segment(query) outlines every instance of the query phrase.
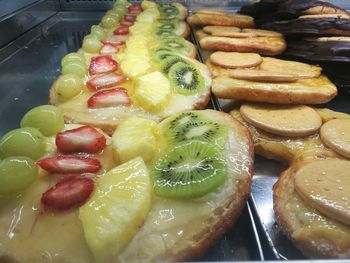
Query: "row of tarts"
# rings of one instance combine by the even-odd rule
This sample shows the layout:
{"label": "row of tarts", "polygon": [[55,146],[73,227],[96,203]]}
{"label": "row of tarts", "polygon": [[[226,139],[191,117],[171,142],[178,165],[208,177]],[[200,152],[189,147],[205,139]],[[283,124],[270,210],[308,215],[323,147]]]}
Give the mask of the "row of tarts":
{"label": "row of tarts", "polygon": [[[325,102],[336,96],[336,88],[321,72],[320,67],[289,61],[284,61],[251,53],[213,53],[205,66],[196,60],[195,46],[185,39],[190,31],[186,21],[187,9],[179,3],[161,4],[145,1],[140,4],[131,4],[123,0],[118,0],[112,8],[83,40],[82,49],[67,55],[61,60],[62,72],[50,89],[49,105],[37,106],[24,115],[19,128],[8,132],[0,139],[0,152],[2,160],[0,164],[0,262],[131,262],[191,260],[197,258],[218,240],[236,221],[249,195],[253,171],[253,151],[269,158],[282,159],[291,164],[274,187],[275,209],[278,221],[286,233],[306,255],[314,257],[335,257],[346,258],[350,256],[349,224],[350,211],[349,202],[349,141],[350,119],[348,115],[297,104],[313,104]],[[243,103],[229,114],[212,110],[202,110],[208,102],[211,90],[220,97],[281,104]],[[188,18],[212,12],[218,17],[218,11],[199,10]],[[251,34],[271,34],[263,31],[245,30]],[[238,16],[232,19],[248,21],[249,17]],[[211,33],[223,29],[211,28]]]}

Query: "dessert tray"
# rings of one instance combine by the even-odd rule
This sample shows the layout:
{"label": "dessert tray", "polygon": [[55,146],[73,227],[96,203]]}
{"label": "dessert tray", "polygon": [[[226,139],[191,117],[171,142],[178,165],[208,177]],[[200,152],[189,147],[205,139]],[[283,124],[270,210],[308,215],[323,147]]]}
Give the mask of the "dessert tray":
{"label": "dessert tray", "polygon": [[[71,1],[73,5],[69,5],[67,1],[61,3],[61,7],[70,11],[52,11],[53,7],[49,1],[42,1],[43,3],[33,6],[27,7],[23,12],[34,16],[38,10],[47,10],[47,17],[42,19],[41,23],[24,33],[14,41],[5,46],[0,47],[0,123],[0,134],[2,135],[18,127],[23,115],[31,109],[39,105],[47,104],[49,98],[52,105],[57,103],[57,97],[53,97],[52,93],[55,88],[54,84],[61,72],[61,59],[68,53],[75,52],[82,47],[84,37],[90,32],[91,26],[99,23],[103,17],[104,12],[78,12],[80,7]],[[286,165],[255,155],[254,160],[254,174],[251,187],[251,194],[235,225],[211,248],[201,257],[199,261],[229,261],[304,260],[308,260],[292,243],[283,233],[281,229],[277,224],[273,208],[273,197],[272,188],[277,181],[280,173],[286,169]],[[350,114],[349,95],[348,90],[343,88],[343,84],[337,85],[337,74],[332,75],[333,68],[329,65],[328,76],[337,86],[339,94],[328,103],[320,105],[320,107]],[[228,113],[238,105],[236,101],[227,99],[219,99],[211,93],[206,109],[211,109]],[[200,48],[199,39],[195,32],[198,28],[194,26],[190,26],[187,39],[194,45],[198,61],[204,64],[212,53]],[[225,10],[236,11],[241,4],[236,1],[225,1]],[[106,127],[102,124],[98,130],[108,140],[111,133],[110,127]],[[213,8],[216,4],[203,1],[200,6],[204,8]],[[185,5],[191,8],[198,8],[194,1],[185,1]],[[65,128],[66,130],[77,129],[82,127],[73,125]],[[11,263],[12,261],[0,257],[0,263]],[[11,223],[15,227],[19,218],[13,217]],[[279,59],[292,59],[287,55],[278,55]],[[8,237],[15,233],[8,231]],[[2,243],[0,239],[0,253],[2,248]],[[3,25],[0,20],[0,32]],[[342,260],[334,260],[334,262],[342,262]],[[305,62],[301,57],[299,62]],[[70,111],[72,109],[68,108],[64,110]]]}

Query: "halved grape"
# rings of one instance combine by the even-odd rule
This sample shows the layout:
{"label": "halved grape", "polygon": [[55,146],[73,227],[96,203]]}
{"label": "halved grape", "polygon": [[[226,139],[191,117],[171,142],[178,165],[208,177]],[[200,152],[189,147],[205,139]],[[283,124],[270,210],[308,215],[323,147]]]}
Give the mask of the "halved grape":
{"label": "halved grape", "polygon": [[120,18],[119,14],[113,10],[110,10],[106,12],[105,16],[109,16],[113,17],[118,21]]}
{"label": "halved grape", "polygon": [[46,136],[50,136],[54,135],[63,130],[64,126],[64,119],[62,111],[59,108],[52,105],[42,105],[32,109],[25,114],[20,123],[20,127],[30,127],[37,128],[42,134]]}
{"label": "halved grape", "polygon": [[80,93],[84,85],[83,81],[80,76],[79,76],[75,74],[65,74],[67,75],[63,75],[58,78],[55,84],[55,89],[59,99],[62,101],[66,101],[74,97]]}
{"label": "halved grape", "polygon": [[119,20],[115,18],[117,17],[106,15],[102,18],[101,22],[103,27],[108,29],[111,28],[115,27],[117,25],[118,21]]}
{"label": "halved grape", "polygon": [[123,17],[126,13],[126,9],[125,6],[117,5],[112,9],[117,15],[118,13],[119,17]]}
{"label": "halved grape", "polygon": [[23,190],[29,186],[34,182],[37,177],[38,173],[38,169],[36,165],[33,160],[27,157],[8,157],[0,162],[0,194],[6,194],[15,193]]}
{"label": "halved grape", "polygon": [[61,61],[61,66],[65,66],[63,65],[73,62],[78,62],[86,64],[86,61],[84,56],[83,55],[76,52],[72,52],[64,56],[62,60]]}
{"label": "halved grape", "polygon": [[105,30],[101,27],[97,25],[93,25],[91,28],[91,34],[94,35],[101,40],[102,40],[106,38],[106,34]]}
{"label": "halved grape", "polygon": [[4,158],[14,156],[23,156],[28,157],[35,160],[41,157],[45,154],[45,138],[39,130],[31,127],[27,127],[25,128],[21,128],[13,130],[7,133],[1,138],[0,143],[0,154],[1,158]]}
{"label": "halved grape", "polygon": [[129,3],[128,0],[116,0],[115,4],[113,5],[115,6],[119,6],[126,7],[128,4]]}
{"label": "halved grape", "polygon": [[80,62],[76,61],[77,62],[70,62],[65,64],[62,68],[61,72],[63,75],[72,73],[81,76],[79,77],[84,77],[87,73],[87,67],[85,63]]}
{"label": "halved grape", "polygon": [[84,37],[82,47],[84,51],[91,53],[98,53],[102,46],[102,44],[99,39],[99,38],[94,35],[89,34]]}

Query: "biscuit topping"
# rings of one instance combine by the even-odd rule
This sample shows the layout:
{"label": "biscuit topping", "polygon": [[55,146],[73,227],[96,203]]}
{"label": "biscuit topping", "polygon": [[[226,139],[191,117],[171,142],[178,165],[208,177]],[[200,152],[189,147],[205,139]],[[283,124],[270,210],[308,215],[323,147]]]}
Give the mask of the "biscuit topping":
{"label": "biscuit topping", "polygon": [[258,65],[262,63],[262,57],[258,54],[254,53],[250,53],[228,52],[219,52],[221,51],[213,53],[210,57],[210,61],[215,64],[222,67],[227,68],[244,68],[253,67]]}
{"label": "biscuit topping", "polygon": [[283,136],[296,137],[307,136],[316,133],[322,124],[321,118],[315,110],[307,106],[289,106],[275,105],[253,104],[245,104],[240,107],[240,112],[245,120],[258,128],[270,133]]}
{"label": "biscuit topping", "polygon": [[304,166],[295,173],[295,187],[297,192],[308,204],[329,217],[348,225],[350,225],[350,161],[335,159],[331,160],[325,160],[312,162]]}
{"label": "biscuit topping", "polygon": [[323,125],[320,131],[321,138],[324,144],[325,144],[333,150],[342,155],[350,159],[350,119],[335,119],[329,121]]}

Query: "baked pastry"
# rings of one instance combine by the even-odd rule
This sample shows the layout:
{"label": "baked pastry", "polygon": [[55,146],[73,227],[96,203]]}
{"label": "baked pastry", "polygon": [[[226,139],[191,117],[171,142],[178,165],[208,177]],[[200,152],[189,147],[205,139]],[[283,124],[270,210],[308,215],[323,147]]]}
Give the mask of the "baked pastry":
{"label": "baked pastry", "polygon": [[204,33],[200,32],[196,34],[199,38],[199,43],[203,49],[224,51],[245,52],[253,52],[265,55],[277,55],[283,52],[286,48],[286,44],[283,35],[276,32],[265,30],[244,28],[246,29],[240,29],[236,27],[212,26],[207,26],[202,29]]}
{"label": "baked pastry", "polygon": [[316,15],[335,14],[339,14],[350,15],[347,11],[332,4],[328,2],[317,0],[306,1],[300,0],[281,0],[277,1],[273,0],[263,0],[256,3],[243,6],[240,11],[240,13],[252,16],[254,17],[258,24],[265,22],[284,19],[289,19],[296,18],[303,15]]}
{"label": "baked pastry", "polygon": [[191,15],[188,16],[187,21],[190,25],[207,26],[205,25],[222,26],[233,26],[241,28],[253,28],[255,24],[253,18],[249,16],[237,14],[233,14],[222,10],[200,9],[202,10],[194,10]]}
{"label": "baked pastry", "polygon": [[[145,0],[141,5],[143,9],[134,19],[133,25],[105,30],[106,37],[102,49],[95,48],[95,43],[90,46],[86,36],[83,44],[83,48],[76,53],[67,55],[62,61],[62,74],[51,87],[50,94],[50,103],[58,106],[64,111],[66,122],[80,123],[92,125],[111,133],[120,122],[129,117],[143,117],[158,121],[179,111],[204,108],[209,100],[209,90],[211,83],[211,78],[206,66],[193,59],[195,55],[195,46],[177,35],[176,25],[186,22],[177,22],[182,10],[178,5],[166,4],[159,5]],[[116,42],[123,42],[116,46]],[[78,67],[79,71],[75,71]]]}
{"label": "baked pastry", "polygon": [[296,34],[301,34],[311,36],[320,36],[324,35],[339,36],[350,36],[350,16],[342,14],[324,14],[322,15],[304,15],[292,20],[286,20],[271,22],[269,22],[262,24],[262,28],[279,32],[285,35]]}
{"label": "baked pastry", "polygon": [[334,112],[327,109],[315,109],[305,106],[282,106],[258,104],[242,104],[240,110],[235,110],[230,113],[247,127],[253,137],[255,152],[269,158],[288,162],[290,166],[287,170],[283,172],[274,187],[274,207],[277,222],[287,236],[305,256],[317,258],[349,258],[350,254],[349,225],[349,208],[347,204],[349,193],[347,186],[350,162],[347,158],[349,151],[348,133],[344,132],[350,124],[350,115]]}
{"label": "baked pastry", "polygon": [[[29,262],[47,262],[48,258],[56,261],[75,262],[134,262],[175,261],[195,259],[202,254],[233,225],[249,196],[253,163],[253,152],[251,139],[246,128],[227,114],[211,110],[202,111],[185,111],[165,120],[159,124],[148,119],[132,118],[125,121],[119,126],[111,138],[105,135],[108,149],[98,153],[103,169],[99,175],[76,175],[72,177],[89,180],[89,184],[76,183],[73,194],[66,185],[71,182],[67,179],[61,179],[47,158],[39,157],[38,164],[51,174],[43,173],[16,197],[7,195],[0,198],[2,209],[0,215],[2,248],[0,252],[0,261]],[[83,198],[72,206],[57,206],[83,194]],[[74,134],[65,132],[55,142],[76,138]],[[58,180],[60,182],[46,194],[41,194]],[[11,224],[12,218],[20,213],[15,225]],[[68,170],[61,171],[65,165],[61,162],[60,171],[66,174]],[[112,164],[123,163],[112,169]],[[92,153],[89,158],[96,158]],[[0,150],[4,150],[1,142]],[[82,151],[76,147],[74,151]]]}
{"label": "baked pastry", "polygon": [[320,37],[318,38],[305,38],[303,39],[290,41],[288,45],[287,54],[315,61],[329,61],[346,62],[350,62],[350,37]]}
{"label": "baked pastry", "polygon": [[[260,58],[255,54],[253,62],[256,64],[249,65],[245,68],[237,66],[241,60],[243,64],[251,60],[252,54],[242,54],[221,52],[219,53],[214,53],[206,63],[215,78],[213,80],[212,91],[218,98],[244,100],[251,101],[281,104],[314,104],[325,103],[337,95],[337,88],[330,82],[326,76],[322,75],[320,67],[298,62],[283,60],[267,57]],[[226,62],[228,57],[236,56],[235,61],[236,66],[230,68]]]}

